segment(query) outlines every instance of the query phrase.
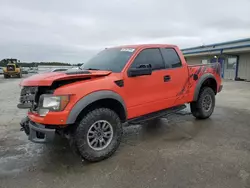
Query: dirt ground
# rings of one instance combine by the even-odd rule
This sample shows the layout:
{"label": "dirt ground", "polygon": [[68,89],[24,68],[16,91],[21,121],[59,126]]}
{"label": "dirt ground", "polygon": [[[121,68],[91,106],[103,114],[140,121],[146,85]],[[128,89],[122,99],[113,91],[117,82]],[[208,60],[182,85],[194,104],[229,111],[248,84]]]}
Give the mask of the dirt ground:
{"label": "dirt ground", "polygon": [[159,124],[154,126],[138,126],[124,127],[124,133],[122,144],[114,156],[104,161],[93,164],[88,164],[72,153],[66,141],[61,139],[50,145],[43,145],[31,143],[23,132],[19,131],[19,122],[26,112],[16,108],[20,90],[19,85],[20,79],[11,79],[5,80],[0,76],[0,188],[28,188],[32,187],[41,188],[76,188],[80,187],[89,188],[98,188],[102,187],[117,188],[121,187],[136,188],[186,188],[190,187],[199,188],[231,188],[250,187],[250,83],[244,82],[224,82],[224,89],[217,97],[217,105],[213,116],[209,119],[202,121],[195,120],[190,114],[188,110],[184,113],[170,116],[163,118]]}

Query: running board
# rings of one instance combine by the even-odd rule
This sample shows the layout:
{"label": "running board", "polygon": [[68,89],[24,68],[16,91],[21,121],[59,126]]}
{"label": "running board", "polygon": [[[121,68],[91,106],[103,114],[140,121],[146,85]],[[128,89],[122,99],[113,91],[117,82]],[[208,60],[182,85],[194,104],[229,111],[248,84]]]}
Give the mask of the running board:
{"label": "running board", "polygon": [[162,110],[155,112],[145,115],[131,119],[130,118],[127,122],[130,124],[137,124],[150,120],[157,118],[159,118],[167,115],[173,113],[175,113],[186,108],[186,105],[179,105],[181,106],[177,106]]}

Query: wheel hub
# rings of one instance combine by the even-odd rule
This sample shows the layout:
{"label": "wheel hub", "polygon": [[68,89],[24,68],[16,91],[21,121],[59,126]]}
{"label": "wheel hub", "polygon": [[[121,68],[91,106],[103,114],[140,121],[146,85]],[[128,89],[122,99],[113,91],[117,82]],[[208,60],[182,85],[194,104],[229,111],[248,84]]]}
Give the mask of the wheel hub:
{"label": "wheel hub", "polygon": [[206,112],[210,110],[212,106],[212,99],[210,95],[206,95],[203,99],[202,102],[202,106],[203,108]]}
{"label": "wheel hub", "polygon": [[97,121],[93,124],[90,127],[87,134],[87,140],[89,147],[90,147],[94,150],[102,150],[106,148],[110,143],[112,141],[113,135],[113,129],[111,125],[108,121],[104,120],[101,120]]}

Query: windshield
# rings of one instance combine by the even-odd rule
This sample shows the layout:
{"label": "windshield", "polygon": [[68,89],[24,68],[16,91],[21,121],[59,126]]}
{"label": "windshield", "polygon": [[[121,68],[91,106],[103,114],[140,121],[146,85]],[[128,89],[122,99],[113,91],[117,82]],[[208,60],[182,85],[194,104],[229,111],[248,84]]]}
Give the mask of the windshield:
{"label": "windshield", "polygon": [[106,49],[100,52],[95,56],[91,59],[85,63],[80,67],[81,69],[90,70],[109,70],[113,72],[121,72],[124,67],[134,52],[136,50],[133,48],[109,48],[111,49]]}

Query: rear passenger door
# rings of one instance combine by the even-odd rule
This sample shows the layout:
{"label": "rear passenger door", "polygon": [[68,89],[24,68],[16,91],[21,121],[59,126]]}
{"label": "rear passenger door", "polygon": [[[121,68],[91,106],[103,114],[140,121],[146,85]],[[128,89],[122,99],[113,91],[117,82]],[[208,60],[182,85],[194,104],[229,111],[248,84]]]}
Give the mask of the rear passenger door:
{"label": "rear passenger door", "polygon": [[188,75],[188,70],[185,64],[185,66],[184,66],[179,55],[174,48],[161,48],[161,52],[165,63],[166,69],[165,74],[166,72],[166,75],[169,79],[165,86],[166,91],[166,98],[170,99],[169,102],[172,103],[171,106],[175,106],[176,105],[181,104],[184,102],[179,98],[178,98],[177,94],[180,93],[185,85]]}

